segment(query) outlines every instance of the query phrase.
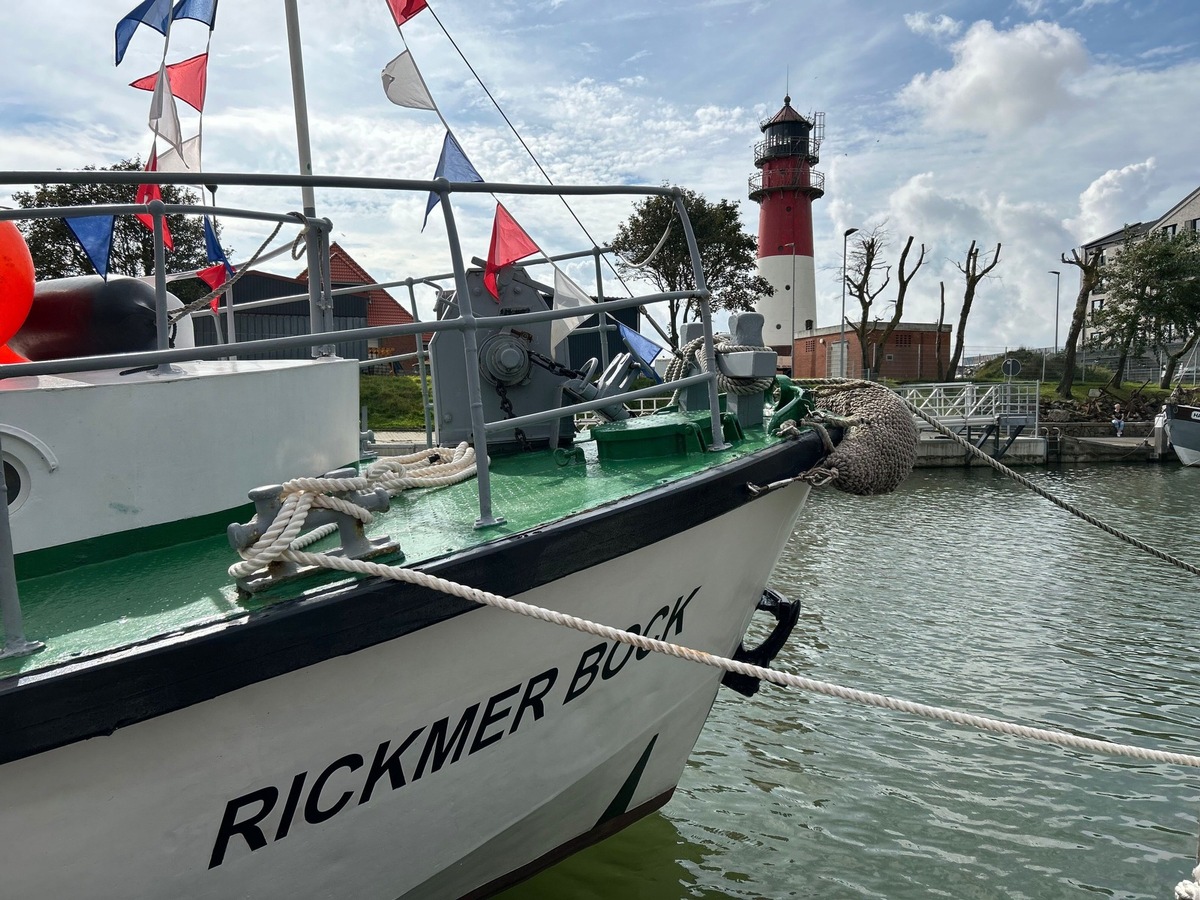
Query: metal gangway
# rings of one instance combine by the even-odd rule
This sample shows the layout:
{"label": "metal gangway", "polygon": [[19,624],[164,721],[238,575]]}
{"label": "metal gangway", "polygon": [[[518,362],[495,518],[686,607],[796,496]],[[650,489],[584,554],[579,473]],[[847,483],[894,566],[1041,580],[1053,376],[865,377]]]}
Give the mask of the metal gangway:
{"label": "metal gangway", "polygon": [[[903,385],[896,390],[899,395],[949,429],[969,435],[977,429],[998,437],[1002,434],[1011,439],[1023,431],[1038,434],[1040,382],[1005,381],[997,383],[958,382]],[[931,425],[914,415],[914,421],[920,431],[933,430]]]}

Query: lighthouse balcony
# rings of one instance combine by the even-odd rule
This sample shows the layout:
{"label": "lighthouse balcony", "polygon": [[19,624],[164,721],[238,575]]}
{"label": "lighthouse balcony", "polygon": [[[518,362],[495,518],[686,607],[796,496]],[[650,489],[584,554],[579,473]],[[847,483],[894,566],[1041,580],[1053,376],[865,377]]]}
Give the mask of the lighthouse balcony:
{"label": "lighthouse balcony", "polygon": [[769,135],[754,146],[754,156],[758,167],[768,160],[786,158],[793,158],[804,161],[811,165],[819,161],[818,151],[819,142],[814,139],[811,143],[808,134],[802,135]]}
{"label": "lighthouse balcony", "polygon": [[773,169],[757,172],[748,178],[749,196],[751,200],[758,201],[763,196],[771,192],[798,191],[806,193],[815,199],[824,195],[824,174],[805,166],[793,168]]}

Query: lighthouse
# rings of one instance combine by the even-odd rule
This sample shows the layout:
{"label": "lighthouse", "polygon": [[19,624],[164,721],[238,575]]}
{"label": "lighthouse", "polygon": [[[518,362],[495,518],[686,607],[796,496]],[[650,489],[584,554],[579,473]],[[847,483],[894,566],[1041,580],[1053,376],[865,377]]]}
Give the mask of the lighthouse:
{"label": "lighthouse", "polygon": [[815,113],[810,121],[791,107],[791,96],[785,96],[782,109],[761,124],[763,139],[754,147],[756,173],[749,178],[749,198],[760,205],[758,240],[758,272],[774,289],[773,296],[760,298],[756,309],[764,316],[763,341],[778,353],[781,367],[794,371],[792,360],[796,337],[811,334],[816,325],[815,277],[813,253],[812,201],[823,195],[824,176],[812,168],[819,160],[818,152],[824,129],[824,113]]}

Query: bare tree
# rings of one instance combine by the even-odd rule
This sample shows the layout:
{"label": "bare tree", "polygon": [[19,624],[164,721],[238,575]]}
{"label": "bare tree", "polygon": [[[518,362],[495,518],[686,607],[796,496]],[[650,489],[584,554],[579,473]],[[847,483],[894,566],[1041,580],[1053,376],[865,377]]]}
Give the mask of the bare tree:
{"label": "bare tree", "polygon": [[1070,399],[1072,394],[1077,346],[1085,321],[1088,301],[1099,280],[1100,261],[1101,255],[1099,250],[1094,250],[1081,257],[1077,249],[1072,249],[1071,259],[1062,253],[1061,260],[1064,264],[1076,266],[1080,271],[1080,285],[1065,345],[1064,372],[1060,381],[1056,388],[1056,394],[1063,399]]}
{"label": "bare tree", "polygon": [[[884,226],[877,226],[868,233],[860,232],[851,255],[851,263],[844,274],[845,282],[849,293],[858,300],[860,308],[860,315],[858,323],[852,322],[847,316],[846,323],[857,336],[861,354],[861,374],[865,374],[869,368],[867,334],[872,327],[871,310],[875,301],[890,283],[890,267],[883,262],[882,253],[888,242],[888,234]],[[874,287],[871,280],[878,277],[878,271],[883,268],[883,282]]]}
{"label": "bare tree", "polygon": [[998,242],[991,261],[980,268],[979,250],[974,239],[967,252],[965,262],[954,264],[965,277],[964,297],[956,333],[955,347],[948,365],[947,380],[954,380],[962,357],[964,344],[966,323],[974,301],[977,287],[980,281],[994,269],[1000,258],[1001,244]]}
{"label": "bare tree", "polygon": [[[910,282],[925,260],[926,248],[924,244],[920,245],[920,253],[911,272],[906,273],[906,266],[910,250],[914,241],[914,237],[910,235],[907,239],[898,264],[898,288],[892,316],[878,341],[878,347],[886,347],[887,342],[901,320],[903,314],[905,300]],[[880,375],[883,362],[881,358],[874,367],[876,378]]]}

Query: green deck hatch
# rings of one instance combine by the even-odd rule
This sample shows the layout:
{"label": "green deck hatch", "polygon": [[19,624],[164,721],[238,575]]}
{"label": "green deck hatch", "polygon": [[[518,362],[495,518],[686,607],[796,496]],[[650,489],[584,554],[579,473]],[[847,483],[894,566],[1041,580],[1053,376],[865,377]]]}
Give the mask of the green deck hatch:
{"label": "green deck hatch", "polygon": [[[591,436],[596,442],[598,459],[602,462],[685,456],[693,452],[705,452],[712,444],[711,417],[707,410],[688,413],[672,410],[655,414],[602,424],[591,428]],[[721,419],[724,441],[731,444],[739,444],[745,438],[739,423],[733,414],[723,413]]]}

